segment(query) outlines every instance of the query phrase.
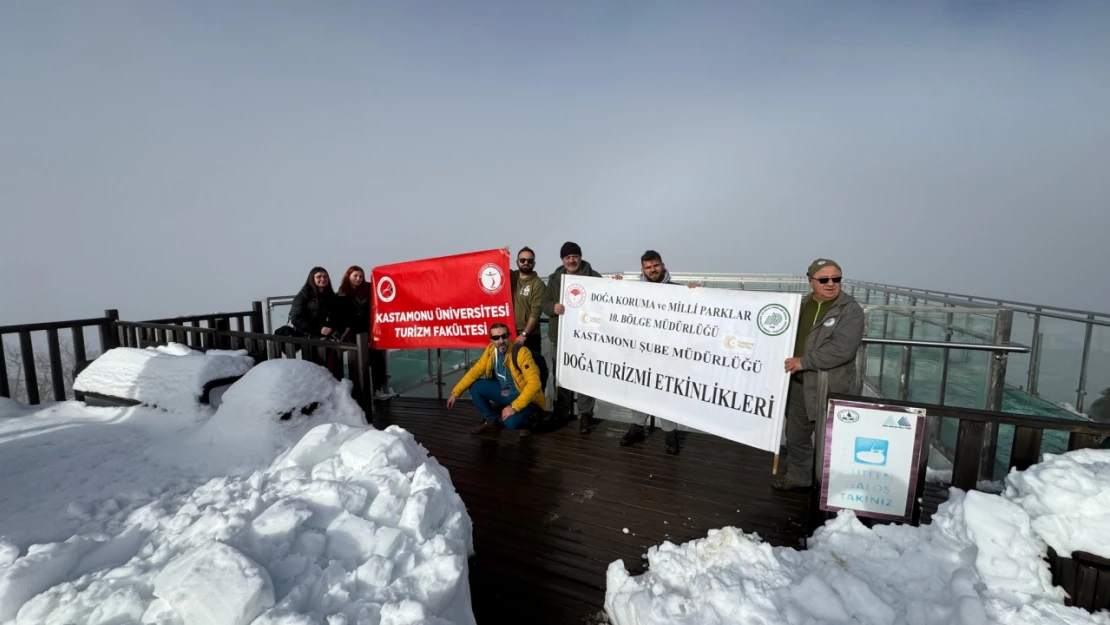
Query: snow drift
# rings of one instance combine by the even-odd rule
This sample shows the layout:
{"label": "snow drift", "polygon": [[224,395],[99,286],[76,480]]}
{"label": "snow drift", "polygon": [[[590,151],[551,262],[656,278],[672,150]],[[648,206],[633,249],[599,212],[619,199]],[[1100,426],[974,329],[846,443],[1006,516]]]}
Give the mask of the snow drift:
{"label": "snow drift", "polygon": [[[73,401],[27,410],[0,421],[0,465],[8,452],[54,455],[40,465],[0,476],[0,491],[23,491],[22,478],[37,478],[35,496],[46,500],[40,511],[68,509],[81,527],[67,538],[41,543],[0,536],[0,623],[213,625],[473,623],[466,560],[473,551],[471,521],[444,468],[402,428],[379,431],[365,425],[363,413],[349,396],[349,382],[337,381],[323,368],[296,360],[274,360],[257,366],[229,389],[213,418],[174,419],[153,408],[89,408]],[[123,469],[138,485],[127,497],[118,496],[112,476]],[[65,503],[80,494],[86,474],[94,475],[97,500]],[[81,452],[94,425],[104,442],[89,455]],[[29,517],[5,527],[24,536],[35,536]],[[147,387],[136,392],[164,405],[164,394]],[[177,449],[172,461],[152,450]],[[47,430],[52,437],[48,444],[36,442]],[[194,372],[212,369],[199,362]],[[105,377],[126,378],[105,370]]]}
{"label": "snow drift", "polygon": [[1062,554],[1079,548],[1096,553],[1106,548],[1104,529],[1110,521],[1107,472],[1110,451],[1083,450],[1056,457],[1048,455],[1044,463],[1008,476],[1005,496],[955,489],[928,526],[879,525],[869,530],[850,512],[842,512],[816,531],[806,551],[772,547],[732,526],[710,532],[707,537],[679,545],[667,542],[648,551],[649,572],[632,578],[619,560],[609,564],[605,606],[614,625],[769,623],[857,623],[879,625],[1084,624],[1110,624],[1110,614],[1063,606],[1064,590],[1053,586],[1046,557],[1046,539]]}
{"label": "snow drift", "polygon": [[161,408],[170,412],[195,413],[201,409],[199,404],[205,385],[212,381],[241,376],[251,369],[254,360],[243,350],[230,351],[212,350],[203,353],[176,342],[169,345],[142,349],[122,347],[109,350],[97,358],[76,377],[73,387],[75,391],[101,394],[138,401],[145,405]]}

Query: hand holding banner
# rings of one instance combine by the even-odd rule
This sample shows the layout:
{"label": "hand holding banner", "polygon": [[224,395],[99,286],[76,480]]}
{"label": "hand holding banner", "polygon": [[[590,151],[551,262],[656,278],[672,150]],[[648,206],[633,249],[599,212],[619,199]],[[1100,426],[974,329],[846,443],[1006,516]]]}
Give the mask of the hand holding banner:
{"label": "hand holding banner", "polygon": [[380,349],[441,348],[455,349],[482,348],[489,344],[489,326],[497,322],[505,323],[515,337],[511,299],[509,253],[505,248],[421,260],[376,267],[371,272],[373,295],[372,335],[375,347]]}
{"label": "hand holding banner", "polygon": [[644,282],[564,275],[562,284],[548,287],[562,289],[566,310],[559,324],[558,378],[560,386],[769,451],[779,451],[789,380],[782,363],[793,353],[800,294],[699,288],[693,289]]}

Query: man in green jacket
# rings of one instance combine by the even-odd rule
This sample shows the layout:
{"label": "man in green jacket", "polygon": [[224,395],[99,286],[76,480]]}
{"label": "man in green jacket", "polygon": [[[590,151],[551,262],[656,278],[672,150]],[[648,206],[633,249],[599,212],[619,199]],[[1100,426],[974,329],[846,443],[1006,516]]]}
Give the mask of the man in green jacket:
{"label": "man in green jacket", "polygon": [[540,319],[546,287],[543,281],[535,271],[536,255],[530,247],[524,247],[518,253],[516,261],[518,269],[511,272],[511,283],[515,324],[517,335],[516,344],[528,347],[534,358],[540,373],[542,389],[546,389],[548,370],[546,361],[541,354],[542,348],[542,340],[540,330]]}
{"label": "man in green jacket", "polygon": [[836,262],[828,259],[816,259],[809,267],[807,274],[812,293],[802,299],[794,355],[785,361],[785,371],[791,375],[786,412],[787,471],[771,484],[777,490],[809,488],[813,482],[814,456],[814,424],[818,413],[828,407],[819,405],[818,388],[818,371],[825,371],[828,377],[828,393],[859,394],[861,383],[856,374],[855,359],[862,342],[864,327],[864,312],[855,299],[841,290],[842,270]]}
{"label": "man in green jacket", "polygon": [[[556,377],[556,391],[554,412],[558,415],[569,413],[569,407],[572,401],[571,392],[558,387],[558,378],[559,354],[557,345],[559,316],[565,313],[565,308],[562,302],[562,278],[563,274],[597,277],[602,277],[600,273],[596,272],[587,261],[582,259],[582,252],[579,244],[567,241],[560,249],[562,265],[549,276],[543,303],[543,312],[549,317],[548,332]],[[591,420],[595,405],[595,398],[578,393],[577,398],[580,434],[588,434],[591,430]]]}

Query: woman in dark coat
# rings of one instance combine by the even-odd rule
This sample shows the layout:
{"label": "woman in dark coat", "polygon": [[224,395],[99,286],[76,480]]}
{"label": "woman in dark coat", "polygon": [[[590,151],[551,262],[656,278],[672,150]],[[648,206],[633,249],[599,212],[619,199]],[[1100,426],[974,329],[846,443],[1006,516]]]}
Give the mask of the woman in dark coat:
{"label": "woman in dark coat", "polygon": [[[354,341],[359,333],[371,333],[372,297],[370,285],[366,280],[364,270],[358,266],[351,266],[344,274],[338,293],[339,306],[345,318],[345,327],[349,329],[348,340]],[[375,349],[371,341],[370,350],[370,365],[372,381],[375,393],[375,399],[382,400],[391,398],[396,394],[388,386],[388,378],[386,368],[386,350]]]}
{"label": "woman in dark coat", "polygon": [[332,334],[342,321],[338,319],[336,296],[330,282],[329,274],[323,267],[314,267],[308,276],[304,285],[293,301],[289,316],[289,325],[299,332],[310,338],[326,337]]}

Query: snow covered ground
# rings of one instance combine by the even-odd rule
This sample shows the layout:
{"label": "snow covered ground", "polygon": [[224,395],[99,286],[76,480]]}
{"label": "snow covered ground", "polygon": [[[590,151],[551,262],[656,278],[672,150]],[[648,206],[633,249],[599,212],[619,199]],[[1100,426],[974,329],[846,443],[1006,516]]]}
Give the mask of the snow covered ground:
{"label": "snow covered ground", "polygon": [[677,546],[668,542],[648,550],[649,570],[643,575],[631,578],[621,561],[612,562],[607,573],[606,609],[614,625],[769,623],[858,623],[867,625],[1110,624],[1110,612],[1091,613],[1063,605],[1064,591],[1051,585],[1046,544],[1063,555],[1079,549],[1110,558],[1110,542],[1104,536],[1110,524],[1110,450],[1082,450],[1059,456],[1047,455],[1045,461],[1024,472],[1011,472],[1002,495],[952,489],[950,498],[926,526],[880,525],[869,530],[850,512],[842,512],[817,531],[806,551],[772,547],[732,526],[710,532],[707,537]]}
{"label": "snow covered ground", "polygon": [[157,407],[91,408],[72,401],[30,408],[6,400],[0,403],[0,623],[61,625],[65,624],[254,625],[473,623],[466,560],[472,552],[471,522],[446,470],[402,429],[373,430],[350,395],[350,381],[337,382],[325,369],[299,360],[271,360],[252,368],[226,392],[216,413],[196,405],[194,392],[208,379],[225,377],[237,356],[171,355],[175,360],[190,359],[188,366],[166,362],[161,376],[133,364],[151,356],[124,352],[86,379],[88,391],[118,390],[142,368],[143,382],[127,391]]}

